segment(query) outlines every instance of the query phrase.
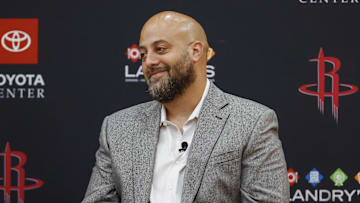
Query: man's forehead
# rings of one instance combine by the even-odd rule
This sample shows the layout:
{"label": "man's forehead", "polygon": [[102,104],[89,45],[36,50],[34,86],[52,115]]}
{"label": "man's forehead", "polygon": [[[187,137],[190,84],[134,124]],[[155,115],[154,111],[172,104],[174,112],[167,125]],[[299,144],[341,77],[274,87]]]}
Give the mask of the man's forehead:
{"label": "man's forehead", "polygon": [[168,37],[168,36],[155,33],[152,34],[146,35],[142,35],[139,41],[139,44],[140,48],[147,48],[158,44],[165,43],[170,44],[174,41]]}
{"label": "man's forehead", "polygon": [[154,26],[150,25],[152,26],[148,26],[144,27],[141,33],[139,42],[140,46],[147,47],[157,43],[168,43],[173,44],[180,40],[182,41],[186,40],[186,33],[182,32],[182,30],[177,28],[173,26],[161,26],[163,25]]}
{"label": "man's forehead", "polygon": [[201,25],[195,20],[189,16],[180,13],[169,11],[165,11],[157,14],[150,18],[145,24],[142,29],[139,42],[140,46],[147,47],[151,46],[155,41],[163,40],[175,45],[180,45],[187,44],[196,40],[203,42],[208,47],[207,38],[205,33]]}
{"label": "man's forehead", "polygon": [[165,41],[167,40],[160,39],[159,40],[151,41],[147,42],[149,43],[140,42],[139,45],[139,49],[147,49],[149,47],[159,45],[159,44],[172,45],[171,42]]}

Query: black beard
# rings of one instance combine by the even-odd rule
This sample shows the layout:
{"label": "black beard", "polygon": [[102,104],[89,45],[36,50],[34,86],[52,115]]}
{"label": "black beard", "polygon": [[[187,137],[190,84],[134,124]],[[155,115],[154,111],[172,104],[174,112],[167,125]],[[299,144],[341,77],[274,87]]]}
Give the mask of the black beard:
{"label": "black beard", "polygon": [[[153,85],[151,81],[147,81],[149,87],[148,90],[153,99],[158,101],[161,103],[167,103],[173,100],[176,96],[181,95],[188,86],[193,83],[196,77],[195,76],[194,68],[189,57],[185,56],[182,60],[177,63],[171,68],[167,66],[163,68],[167,72],[168,76],[167,80],[163,81],[161,79]],[[149,73],[156,71],[150,69]],[[185,69],[185,72],[180,71]]]}

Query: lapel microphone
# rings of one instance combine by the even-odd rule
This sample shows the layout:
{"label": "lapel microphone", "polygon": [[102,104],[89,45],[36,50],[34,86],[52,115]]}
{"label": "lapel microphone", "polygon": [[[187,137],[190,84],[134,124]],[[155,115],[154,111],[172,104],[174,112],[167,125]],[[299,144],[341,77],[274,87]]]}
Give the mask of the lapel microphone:
{"label": "lapel microphone", "polygon": [[179,149],[179,152],[185,152],[188,146],[188,143],[184,141],[184,142],[181,143],[181,149]]}

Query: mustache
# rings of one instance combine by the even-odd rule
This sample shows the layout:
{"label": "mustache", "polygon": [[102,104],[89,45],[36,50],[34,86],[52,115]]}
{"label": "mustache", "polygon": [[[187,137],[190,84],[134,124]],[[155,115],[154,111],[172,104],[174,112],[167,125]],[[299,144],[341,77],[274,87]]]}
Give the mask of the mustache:
{"label": "mustache", "polygon": [[163,67],[153,67],[149,68],[149,69],[146,74],[147,74],[147,77],[150,78],[150,75],[155,72],[165,71],[169,71],[170,69],[170,67],[169,66],[165,66]]}

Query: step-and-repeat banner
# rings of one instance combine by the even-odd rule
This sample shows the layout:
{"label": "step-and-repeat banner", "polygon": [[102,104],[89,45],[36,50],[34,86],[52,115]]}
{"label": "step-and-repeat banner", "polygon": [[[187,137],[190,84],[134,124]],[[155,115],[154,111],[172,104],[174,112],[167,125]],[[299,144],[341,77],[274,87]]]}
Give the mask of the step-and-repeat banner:
{"label": "step-and-repeat banner", "polygon": [[277,112],[280,128],[279,134],[282,141],[288,166],[289,184],[291,188],[291,202],[360,202],[360,165],[358,159],[360,152],[360,91],[360,26],[360,4],[358,0],[302,0],[280,1],[191,1],[187,0],[165,1],[44,1],[20,1],[1,1],[0,8],[0,203],[65,203],[80,202],[84,195],[94,163],[101,123],[104,117],[118,110],[149,100],[139,58],[138,41],[141,27],[149,17],[160,11],[173,10],[192,16],[202,24],[207,34],[211,48],[208,54],[213,57],[208,61],[207,70],[208,77],[224,91],[260,102],[272,108]]}

